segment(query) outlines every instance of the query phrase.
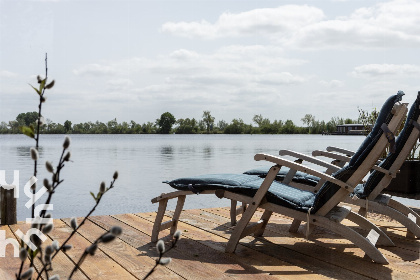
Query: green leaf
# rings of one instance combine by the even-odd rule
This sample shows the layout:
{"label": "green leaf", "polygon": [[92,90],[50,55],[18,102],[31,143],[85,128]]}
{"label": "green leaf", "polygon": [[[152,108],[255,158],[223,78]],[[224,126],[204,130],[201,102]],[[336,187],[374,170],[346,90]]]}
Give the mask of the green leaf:
{"label": "green leaf", "polygon": [[90,193],[96,202],[97,199],[93,192],[90,192]]}
{"label": "green leaf", "polygon": [[39,251],[39,249],[37,249],[34,251],[30,250],[32,251],[30,252],[32,257],[32,259],[34,259],[38,253]]}
{"label": "green leaf", "polygon": [[41,94],[45,86],[46,82],[46,77],[45,79],[41,81],[39,89],[39,91]]}
{"label": "green leaf", "polygon": [[41,94],[39,90],[30,84],[29,84],[38,94],[39,96]]}
{"label": "green leaf", "polygon": [[27,137],[34,138],[35,136],[34,130],[33,126],[23,126],[19,127],[19,128],[23,134],[29,136]]}

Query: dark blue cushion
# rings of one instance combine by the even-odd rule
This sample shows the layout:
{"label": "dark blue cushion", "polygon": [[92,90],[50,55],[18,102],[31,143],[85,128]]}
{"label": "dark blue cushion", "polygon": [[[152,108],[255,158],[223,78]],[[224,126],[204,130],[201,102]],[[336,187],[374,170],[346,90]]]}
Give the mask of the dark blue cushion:
{"label": "dark blue cushion", "polygon": [[[312,186],[316,186],[320,179],[320,178],[303,172],[297,171],[292,180],[293,182],[300,183]],[[260,168],[249,170],[243,173],[243,174],[260,176],[261,178],[265,178],[269,171],[270,167],[266,167],[264,168]],[[282,182],[283,181],[290,169],[286,167],[282,167],[278,174],[277,173],[276,180]]]}
{"label": "dark blue cushion", "polygon": [[391,111],[395,103],[401,101],[403,92],[399,93],[390,97],[389,97],[382,107],[378,115],[378,117],[371,131],[362,143],[360,147],[352,157],[348,165],[354,165],[359,158],[363,152],[369,145],[377,134],[382,132],[381,127],[383,123],[389,124],[390,120],[391,120],[393,115]]}
{"label": "dark blue cushion", "polygon": [[[419,92],[415,101],[412,105],[408,114],[405,124],[403,128],[396,139],[396,149],[395,153],[389,153],[385,159],[378,165],[385,169],[389,169],[392,165],[398,156],[405,145],[408,139],[414,128],[414,127],[411,123],[412,120],[417,121],[419,117],[420,113],[419,104],[420,106],[420,92]],[[360,198],[364,198],[368,197],[373,190],[379,183],[385,175],[384,173],[374,170],[368,178],[366,183],[358,185],[355,189],[354,194]]]}
{"label": "dark blue cushion", "polygon": [[[388,124],[392,118],[392,109],[395,103],[401,100],[402,95],[396,94],[387,99],[380,112],[375,124],[371,132],[362,144],[358,150],[353,156],[348,165],[331,175],[334,177],[342,181],[346,182],[358,168],[378,142],[383,132],[380,126],[384,123]],[[313,207],[312,212],[317,212],[326,202],[330,200],[341,187],[328,181],[325,182],[316,195]]]}
{"label": "dark blue cushion", "polygon": [[[257,176],[242,174],[210,174],[208,175],[203,175],[177,179],[166,183],[179,190],[190,190],[188,186],[191,184],[193,189],[198,191],[209,190],[223,189],[253,197],[261,185],[264,179]],[[300,211],[306,212],[312,207],[315,196],[312,192],[305,191],[274,181],[270,187],[266,197],[267,201],[273,203]]]}

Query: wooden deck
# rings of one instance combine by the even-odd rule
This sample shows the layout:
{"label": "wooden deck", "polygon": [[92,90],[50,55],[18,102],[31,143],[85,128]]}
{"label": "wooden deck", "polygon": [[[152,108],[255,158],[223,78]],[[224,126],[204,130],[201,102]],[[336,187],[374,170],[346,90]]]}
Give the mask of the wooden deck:
{"label": "wooden deck", "polygon": [[[291,222],[289,218],[277,214],[273,214],[264,237],[260,238],[247,237],[243,239],[234,254],[225,254],[224,249],[231,231],[228,208],[183,210],[179,227],[183,235],[175,248],[166,255],[173,258],[171,263],[166,267],[159,267],[150,279],[312,279],[418,279],[420,272],[420,240],[406,237],[406,230],[394,222],[381,216],[369,214],[380,227],[385,230],[397,246],[380,249],[389,261],[390,265],[378,265],[364,257],[364,253],[349,242],[326,230],[315,229],[310,240],[306,240],[302,233],[292,234],[287,231]],[[57,273],[66,280],[69,272],[85,248],[98,236],[113,225],[117,225],[123,227],[123,234],[114,242],[107,244],[101,244],[95,256],[87,258],[73,279],[142,279],[154,264],[157,253],[150,239],[155,213],[140,213],[92,217],[73,238],[70,243],[75,247],[66,253],[59,253],[54,261],[54,270],[50,275]],[[0,258],[0,279],[14,279],[14,274],[18,269],[20,263],[18,258],[13,258],[12,246],[8,245],[6,251],[6,258]],[[52,233],[44,244],[51,243],[51,239],[56,239],[61,243],[71,230],[69,226],[69,219],[57,219]],[[27,232],[28,226],[22,222],[17,225],[0,227],[6,231],[6,238],[14,237],[13,232],[19,229],[23,232]],[[167,236],[168,230],[160,233]]]}

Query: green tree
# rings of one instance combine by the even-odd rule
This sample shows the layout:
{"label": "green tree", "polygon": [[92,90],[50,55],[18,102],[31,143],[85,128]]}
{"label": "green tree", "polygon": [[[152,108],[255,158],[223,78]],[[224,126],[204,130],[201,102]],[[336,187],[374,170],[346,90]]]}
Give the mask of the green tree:
{"label": "green tree", "polygon": [[16,117],[16,121],[17,121],[23,125],[30,126],[28,125],[35,124],[35,123],[38,118],[38,113],[34,111],[34,112],[21,113]]}
{"label": "green tree", "polygon": [[203,114],[202,119],[206,127],[207,134],[209,134],[212,129],[213,131],[213,127],[215,119],[212,115],[211,117],[210,111],[203,111]]}
{"label": "green tree", "polygon": [[68,120],[67,119],[64,123],[65,133],[67,133],[71,132],[72,126],[72,122]]}
{"label": "green tree", "polygon": [[282,133],[285,134],[294,134],[296,131],[296,127],[293,122],[292,120],[286,120],[286,121],[283,126],[282,129]]}
{"label": "green tree", "polygon": [[228,123],[226,121],[222,120],[220,120],[217,125],[217,126],[219,129],[219,130],[223,132],[228,125]]}
{"label": "green tree", "polygon": [[301,120],[304,124],[305,125],[307,126],[308,132],[309,133],[311,133],[312,127],[313,129],[313,125],[315,122],[315,117],[311,114],[305,114],[305,115]]}
{"label": "green tree", "polygon": [[180,134],[194,134],[198,132],[198,127],[197,122],[194,118],[192,119],[187,118],[185,119],[178,119],[177,122],[178,126],[175,131],[175,133]]}
{"label": "green tree", "polygon": [[245,132],[245,126],[246,126],[242,119],[233,119],[231,123],[224,129],[224,133],[227,134],[241,134]]}
{"label": "green tree", "polygon": [[158,132],[162,134],[169,134],[172,127],[176,122],[176,120],[174,116],[170,113],[168,112],[166,112],[161,115],[160,119],[157,119],[156,122],[157,126],[159,126],[159,128]]}

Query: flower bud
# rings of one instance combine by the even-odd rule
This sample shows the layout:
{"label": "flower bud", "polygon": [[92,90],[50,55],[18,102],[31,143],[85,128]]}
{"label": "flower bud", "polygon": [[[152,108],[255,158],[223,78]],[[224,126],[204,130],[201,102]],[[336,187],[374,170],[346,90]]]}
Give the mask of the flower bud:
{"label": "flower bud", "polygon": [[40,99],[43,104],[46,100],[47,98],[48,97],[41,96]]}
{"label": "flower bud", "polygon": [[169,264],[171,262],[171,258],[162,258],[159,262],[160,265],[165,266]]}
{"label": "flower bud", "polygon": [[55,82],[55,80],[53,80],[53,81],[49,83],[49,84],[45,86],[46,89],[50,89],[54,86]]}
{"label": "flower bud", "polygon": [[42,79],[39,74],[37,77],[37,82],[40,83],[42,82]]}
{"label": "flower bud", "polygon": [[38,235],[36,234],[32,234],[34,235],[31,235],[30,239],[34,245],[38,248],[42,245],[42,241]]}
{"label": "flower bud", "polygon": [[[48,254],[44,255],[44,261],[46,264],[50,264],[51,262],[51,255],[46,255]],[[50,277],[49,279],[51,279]]]}
{"label": "flower bud", "polygon": [[37,185],[36,182],[31,185],[31,190],[36,190]]}
{"label": "flower bud", "polygon": [[63,159],[65,161],[69,161],[71,156],[71,153],[69,152],[67,152]]}
{"label": "flower bud", "polygon": [[54,249],[52,245],[50,245],[46,247],[45,252],[46,255],[49,256],[53,254],[55,250]]}
{"label": "flower bud", "polygon": [[62,249],[64,253],[65,252],[69,250],[72,249],[73,246],[69,244],[65,244],[67,245],[64,245]]}
{"label": "flower bud", "polygon": [[104,243],[108,243],[112,241],[116,238],[116,236],[110,233],[108,233],[104,235],[100,238],[100,241]]}
{"label": "flower bud", "polygon": [[51,184],[50,186],[49,182],[47,178],[44,178],[43,183],[44,187],[48,190],[50,191],[51,189]]}
{"label": "flower bud", "polygon": [[52,165],[49,161],[46,161],[45,166],[46,164],[46,168],[48,172],[53,173],[54,171],[54,169]]}
{"label": "flower bud", "polygon": [[66,149],[69,147],[70,143],[70,137],[68,136],[66,136],[63,144],[63,148]]}
{"label": "flower bud", "polygon": [[31,157],[34,161],[38,160],[39,156],[39,155],[38,151],[34,148],[30,148],[30,151]]}
{"label": "flower bud", "polygon": [[52,223],[45,225],[42,229],[42,233],[47,234],[51,232],[53,228],[53,223]]}
{"label": "flower bud", "polygon": [[75,217],[73,217],[70,222],[70,224],[73,230],[75,230],[77,227],[77,221]]}
{"label": "flower bud", "polygon": [[116,180],[118,177],[118,171],[115,171],[113,175],[113,179]]}
{"label": "flower bud", "polygon": [[181,231],[177,230],[174,235],[175,236],[173,236],[176,241],[179,240],[179,239],[181,235]]}
{"label": "flower bud", "polygon": [[164,240],[159,240],[157,243],[156,248],[159,254],[160,252],[160,254],[164,253],[165,249],[165,245],[163,241]]}
{"label": "flower bud", "polygon": [[22,280],[31,279],[34,271],[34,268],[32,267],[30,267],[27,271],[20,275],[22,276],[20,277]]}
{"label": "flower bud", "polygon": [[21,248],[19,253],[19,257],[22,262],[25,261],[28,256],[27,250],[25,248]]}
{"label": "flower bud", "polygon": [[118,226],[114,226],[110,229],[110,233],[116,236],[120,236],[122,233],[122,228]]}
{"label": "flower bud", "polygon": [[56,240],[55,239],[52,243],[52,245],[55,251],[58,251],[59,247],[59,242]]}
{"label": "flower bud", "polygon": [[95,253],[97,249],[97,245],[98,244],[94,243],[93,244],[86,249],[86,250],[89,254],[93,256]]}
{"label": "flower bud", "polygon": [[101,182],[99,191],[102,195],[104,193],[106,189],[106,186],[105,182]]}

